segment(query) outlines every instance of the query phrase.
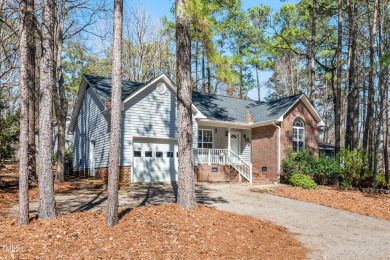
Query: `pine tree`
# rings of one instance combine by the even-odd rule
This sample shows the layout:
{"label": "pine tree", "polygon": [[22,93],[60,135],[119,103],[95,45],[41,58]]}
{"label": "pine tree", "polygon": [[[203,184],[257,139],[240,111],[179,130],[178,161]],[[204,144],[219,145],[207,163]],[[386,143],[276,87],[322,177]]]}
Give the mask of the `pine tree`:
{"label": "pine tree", "polygon": [[119,157],[120,141],[121,119],[121,102],[122,88],[121,84],[122,74],[122,60],[121,62],[122,46],[123,9],[123,0],[114,0],[114,23],[113,46],[112,84],[112,94],[111,101],[112,105],[111,112],[111,131],[110,142],[109,165],[108,188],[108,202],[106,220],[106,224],[109,226],[115,226],[118,222],[118,192],[119,170]]}

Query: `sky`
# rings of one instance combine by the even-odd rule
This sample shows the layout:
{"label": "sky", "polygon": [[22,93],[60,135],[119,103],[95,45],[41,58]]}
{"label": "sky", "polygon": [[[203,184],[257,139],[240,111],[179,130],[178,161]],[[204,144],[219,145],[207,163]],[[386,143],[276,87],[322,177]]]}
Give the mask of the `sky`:
{"label": "sky", "polygon": [[[170,11],[174,0],[124,0],[124,10],[128,9],[132,6],[138,6],[143,7],[154,21],[158,21],[164,16],[173,19],[173,17]],[[245,10],[249,8],[259,6],[260,4],[264,4],[270,6],[272,11],[278,11],[283,4],[296,3],[299,1],[297,0],[284,0],[283,2],[279,0],[242,0],[243,8]],[[259,73],[260,81],[263,85],[272,75],[273,71],[263,71]],[[256,88],[255,88],[248,92],[248,97],[257,101],[258,97]],[[269,93],[268,89],[263,88],[261,91],[261,96],[263,100]]]}

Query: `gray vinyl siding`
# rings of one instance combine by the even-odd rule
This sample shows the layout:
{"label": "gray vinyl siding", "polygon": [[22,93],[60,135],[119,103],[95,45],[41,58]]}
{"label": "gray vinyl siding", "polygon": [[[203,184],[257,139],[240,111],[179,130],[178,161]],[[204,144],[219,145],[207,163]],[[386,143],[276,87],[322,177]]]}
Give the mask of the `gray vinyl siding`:
{"label": "gray vinyl siding", "polygon": [[156,90],[156,82],[155,84],[147,88],[124,104],[124,108],[122,126],[122,135],[121,164],[124,165],[131,165],[132,161],[132,137],[174,138],[178,138],[176,110],[176,94],[169,89],[168,88],[164,94],[159,94]]}
{"label": "gray vinyl siding", "polygon": [[[241,156],[242,158],[245,162],[250,163],[251,161],[251,130],[241,130],[241,151]],[[249,143],[248,141],[247,143],[243,137],[245,134],[246,138],[249,138]]]}
{"label": "gray vinyl siding", "polygon": [[198,164],[198,157],[197,150],[198,144],[197,146],[198,134],[198,124],[194,116],[192,118],[193,140],[193,146],[194,162],[194,166],[197,166]]}
{"label": "gray vinyl siding", "polygon": [[74,168],[81,169],[89,168],[89,157],[90,141],[95,139],[95,167],[107,167],[108,162],[109,144],[109,136],[108,127],[110,123],[109,115],[104,115],[101,111],[105,108],[91,88],[88,88],[84,96],[83,103],[78,116],[76,127],[74,133],[74,142],[73,165]]}

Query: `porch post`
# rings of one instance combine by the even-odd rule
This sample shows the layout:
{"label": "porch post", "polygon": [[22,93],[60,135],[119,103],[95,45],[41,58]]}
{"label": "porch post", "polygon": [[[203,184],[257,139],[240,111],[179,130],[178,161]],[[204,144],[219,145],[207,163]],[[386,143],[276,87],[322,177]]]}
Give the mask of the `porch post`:
{"label": "porch post", "polygon": [[231,150],[231,129],[232,128],[228,127],[228,150]]}

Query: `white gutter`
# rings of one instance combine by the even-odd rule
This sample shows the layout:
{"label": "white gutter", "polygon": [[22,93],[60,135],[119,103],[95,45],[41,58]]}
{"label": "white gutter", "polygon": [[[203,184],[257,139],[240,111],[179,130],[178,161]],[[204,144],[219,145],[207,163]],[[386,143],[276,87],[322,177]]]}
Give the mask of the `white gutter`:
{"label": "white gutter", "polygon": [[280,176],[281,164],[280,159],[281,161],[281,151],[280,147],[281,143],[281,127],[275,124],[275,122],[273,122],[273,124],[277,129],[278,127],[278,181],[280,181]]}

